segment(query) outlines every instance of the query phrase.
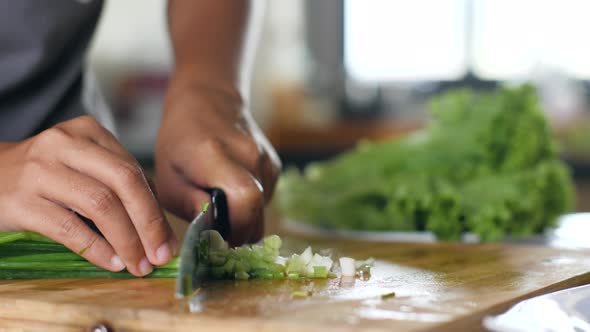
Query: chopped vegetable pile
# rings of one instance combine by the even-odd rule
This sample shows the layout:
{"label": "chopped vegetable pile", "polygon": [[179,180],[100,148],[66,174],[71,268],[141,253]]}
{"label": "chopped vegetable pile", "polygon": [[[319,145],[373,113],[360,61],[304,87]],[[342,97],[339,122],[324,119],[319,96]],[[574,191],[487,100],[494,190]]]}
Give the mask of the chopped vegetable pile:
{"label": "chopped vegetable pile", "polygon": [[329,278],[334,261],[328,256],[323,256],[312,252],[311,247],[307,247],[300,255],[294,254],[289,258],[278,255],[282,242],[279,236],[273,235],[266,237],[260,244],[246,245],[235,248],[229,248],[217,231],[208,231],[203,238],[208,240],[202,241],[201,259],[204,263],[209,265],[211,277],[215,279],[232,279],[241,280],[253,278],[274,279]]}
{"label": "chopped vegetable pile", "polygon": [[[310,246],[300,254],[293,254],[290,258],[278,255],[283,241],[276,235],[267,236],[260,244],[247,245],[230,249],[217,231],[207,231],[202,234],[202,240],[199,245],[199,261],[209,266],[209,276],[214,279],[231,279],[242,280],[254,278],[269,279],[285,279],[326,278],[335,276],[332,272],[333,262],[330,257],[313,253]],[[74,253],[64,246],[45,237],[31,232],[0,232],[0,279],[72,278],[129,278],[134,277],[126,271],[118,272],[110,272],[93,265],[78,254]],[[172,278],[178,276],[179,258],[177,257],[165,265],[156,267],[148,277],[163,278]],[[355,275],[355,260],[344,257],[339,260],[347,262],[343,265],[343,275]]]}
{"label": "chopped vegetable pile", "polygon": [[431,231],[441,240],[459,240],[464,232],[473,232],[483,241],[494,241],[509,237],[520,237],[540,232],[555,225],[556,217],[572,208],[573,188],[569,170],[558,158],[548,124],[540,108],[534,88],[528,84],[514,88],[504,88],[492,93],[479,93],[469,90],[456,90],[437,97],[431,103],[432,121],[422,130],[403,139],[379,143],[362,143],[356,149],[333,160],[309,165],[302,174],[294,169],[289,170],[279,181],[277,198],[281,209],[287,217],[329,229],[419,231]]}

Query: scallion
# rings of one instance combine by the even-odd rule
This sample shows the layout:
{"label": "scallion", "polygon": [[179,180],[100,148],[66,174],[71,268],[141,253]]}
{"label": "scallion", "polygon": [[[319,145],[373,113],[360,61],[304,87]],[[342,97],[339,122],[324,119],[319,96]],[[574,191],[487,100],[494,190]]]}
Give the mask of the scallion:
{"label": "scallion", "polygon": [[[300,255],[295,254],[290,257],[283,257],[278,254],[282,244],[281,238],[275,235],[269,236],[258,244],[229,248],[227,244],[216,231],[208,231],[197,246],[199,263],[208,266],[209,276],[215,279],[226,279],[245,280],[253,278],[264,279],[282,279],[298,280],[309,278],[324,278],[333,277],[331,270],[333,263],[330,257],[313,253],[311,247],[307,247]],[[29,232],[0,232],[0,279],[63,278],[129,278],[134,277],[128,271],[110,272],[96,266],[84,259],[81,255],[89,248],[84,248],[78,253],[73,252],[66,247],[40,235]],[[163,266],[155,266],[153,272],[147,277],[158,277],[169,278],[178,276],[179,258],[176,257]]]}

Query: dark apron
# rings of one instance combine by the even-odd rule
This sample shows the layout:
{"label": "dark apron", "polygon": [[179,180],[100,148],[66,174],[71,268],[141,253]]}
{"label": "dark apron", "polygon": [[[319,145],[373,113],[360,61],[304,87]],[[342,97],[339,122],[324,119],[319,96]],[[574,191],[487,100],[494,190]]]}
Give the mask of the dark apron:
{"label": "dark apron", "polygon": [[88,111],[82,103],[83,71],[86,50],[101,12],[102,0],[0,0],[0,141],[18,141],[28,137],[56,123],[84,114]]}

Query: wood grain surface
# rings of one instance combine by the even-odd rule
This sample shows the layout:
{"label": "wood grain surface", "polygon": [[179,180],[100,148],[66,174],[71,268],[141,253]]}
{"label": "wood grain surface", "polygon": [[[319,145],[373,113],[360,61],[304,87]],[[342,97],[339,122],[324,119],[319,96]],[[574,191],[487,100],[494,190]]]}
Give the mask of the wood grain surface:
{"label": "wood grain surface", "polygon": [[[376,263],[369,280],[344,281],[337,279],[307,283],[288,281],[211,282],[205,285],[191,301],[174,299],[174,280],[158,279],[106,280],[38,280],[0,281],[0,319],[9,319],[0,323],[0,331],[17,331],[20,323],[34,331],[35,324],[52,324],[47,326],[63,326],[64,330],[87,329],[99,323],[107,324],[115,331],[205,331],[209,330],[272,331],[317,331],[454,330],[481,331],[481,317],[503,311],[516,301],[534,295],[590,282],[590,253],[583,251],[570,251],[522,245],[416,244],[369,243],[358,241],[299,238],[292,236],[286,244],[290,250],[300,250],[309,244],[316,248],[332,248],[337,255],[348,255],[359,258],[375,257]],[[292,299],[292,293],[299,290],[311,290],[313,295],[306,299]],[[395,297],[382,300],[379,295],[395,292]]]}

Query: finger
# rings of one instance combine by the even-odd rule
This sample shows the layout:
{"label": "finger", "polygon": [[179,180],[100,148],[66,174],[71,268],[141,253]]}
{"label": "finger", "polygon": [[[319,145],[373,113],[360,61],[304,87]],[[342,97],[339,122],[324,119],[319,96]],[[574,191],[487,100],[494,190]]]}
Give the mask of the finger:
{"label": "finger", "polygon": [[265,140],[263,137],[259,138],[254,138],[247,133],[240,133],[230,139],[234,144],[223,146],[230,152],[229,155],[235,162],[241,165],[259,180],[264,189],[264,195],[265,203],[268,203],[272,197],[279,171],[280,161],[276,155],[267,151],[269,151],[265,146]]}
{"label": "finger", "polygon": [[[63,129],[72,136],[77,137],[84,138],[91,142],[101,146],[114,153],[127,162],[139,166],[139,164],[133,155],[127,151],[127,149],[121,145],[115,136],[108,130],[101,125],[93,116],[85,115],[59,124],[56,126]],[[149,185],[149,179],[145,178],[148,182]],[[150,186],[152,190],[154,189]]]}
{"label": "finger", "polygon": [[210,195],[190,182],[188,179],[184,179],[180,172],[173,169],[169,163],[162,166],[166,169],[158,169],[156,179],[156,183],[157,189],[161,198],[161,203],[170,211],[181,218],[187,220],[191,220],[195,217],[203,203],[210,201]]}
{"label": "finger", "polygon": [[259,167],[259,177],[263,186],[264,190],[264,197],[265,203],[270,202],[274,192],[274,190],[278,176],[278,170],[274,165],[271,159],[267,153],[263,153],[260,160]]}
{"label": "finger", "polygon": [[102,183],[90,177],[61,165],[58,165],[47,171],[42,177],[44,185],[39,188],[39,194],[46,199],[56,202],[71,209],[92,220],[97,227],[122,259],[129,272],[137,276],[143,276],[152,272],[152,267],[146,257],[144,248],[136,231],[123,205],[115,193]]}
{"label": "finger", "polygon": [[[83,137],[113,152],[128,162],[135,164],[139,166],[139,164],[133,155],[127,151],[124,147],[111,132],[106,129],[92,116],[86,115],[87,116],[82,116],[61,124],[69,133],[75,136]],[[150,189],[156,198],[158,197],[155,186],[149,177],[145,177]]]}
{"label": "finger", "polygon": [[257,131],[255,136],[258,142],[259,141],[263,148],[263,154],[261,163],[262,165],[262,177],[264,178],[265,200],[266,203],[269,203],[271,199],[275,189],[277,181],[281,171],[282,165],[281,161],[278,155],[267,138],[263,135],[261,131]]}
{"label": "finger", "polygon": [[[162,194],[162,203],[173,213],[186,220],[190,220],[194,218],[199,211],[204,202],[210,202],[210,194],[193,184],[181,174],[181,171],[172,169],[169,165],[169,169],[159,171],[156,179],[159,189]],[[252,228],[253,233],[245,240],[249,242],[256,242],[261,238],[264,230],[263,223],[259,222]],[[234,238],[226,239],[233,244],[241,244],[240,240]],[[258,220],[264,220],[260,216]],[[234,228],[232,232],[236,231]]]}
{"label": "finger", "polygon": [[240,244],[249,240],[254,229],[258,227],[257,223],[262,223],[260,210],[263,206],[263,189],[259,181],[245,169],[227,157],[222,145],[212,142],[202,145],[201,150],[194,155],[207,157],[194,160],[187,159],[184,163],[183,174],[199,187],[210,188],[220,188],[224,190],[227,197],[232,230],[229,241],[233,244]]}
{"label": "finger", "polygon": [[[278,171],[270,157],[265,151],[258,153],[255,159],[251,158],[246,158],[242,156],[233,157],[232,160],[246,169],[257,179],[258,179],[264,189],[264,202],[267,203],[271,200],[278,175]],[[231,150],[237,150],[236,148]]]}
{"label": "finger", "polygon": [[259,167],[263,152],[262,148],[251,136],[246,133],[240,132],[227,139],[228,142],[232,142],[232,144],[224,144],[224,149],[228,151],[228,157],[249,171],[254,175],[258,177],[260,168]]}
{"label": "finger", "polygon": [[156,186],[152,179],[148,177],[146,177],[146,179],[148,183],[148,185],[153,194],[156,199],[156,201],[159,201],[159,194],[157,190]]}
{"label": "finger", "polygon": [[67,166],[91,177],[104,184],[113,191],[122,203],[138,233],[148,259],[152,264],[159,265],[167,263],[176,249],[176,242],[174,235],[159,206],[154,195],[150,189],[142,169],[136,164],[125,161],[112,152],[98,145],[85,141],[76,141],[72,143],[75,147],[74,149],[62,149],[58,155],[58,159]]}
{"label": "finger", "polygon": [[79,254],[87,260],[96,265],[104,269],[115,272],[123,270],[125,266],[122,260],[107,241],[88,227],[76,216],[74,212],[66,210],[52,202],[39,198],[27,210],[27,217],[23,226],[28,230],[42,234],[58,242],[63,244],[71,250]]}
{"label": "finger", "polygon": [[264,210],[262,207],[258,212],[262,215],[258,216],[258,220],[261,220],[255,226],[249,240],[250,243],[255,243],[261,240],[264,234]]}
{"label": "finger", "polygon": [[[139,166],[139,164],[133,155],[126,150],[124,146],[120,143],[114,135],[97,122],[95,118],[90,116],[81,116],[69,122],[66,122],[66,127],[69,132],[80,137],[84,137],[93,142],[115,153],[126,161]],[[157,201],[158,195],[155,186],[149,177],[145,177],[150,189],[156,198]]]}
{"label": "finger", "polygon": [[93,116],[85,115],[73,119],[59,124],[56,126],[62,128],[74,136],[85,138],[110,150],[128,161],[135,161],[135,159],[118,141],[114,135],[100,124]]}

